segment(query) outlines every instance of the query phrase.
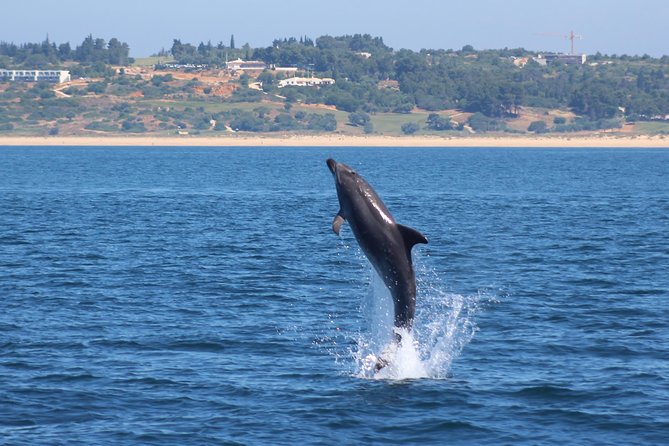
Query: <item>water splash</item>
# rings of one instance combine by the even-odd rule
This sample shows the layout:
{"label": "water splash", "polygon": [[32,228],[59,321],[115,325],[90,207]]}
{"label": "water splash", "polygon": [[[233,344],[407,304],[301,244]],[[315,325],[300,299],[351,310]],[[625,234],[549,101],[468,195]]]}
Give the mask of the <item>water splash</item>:
{"label": "water splash", "polygon": [[[418,342],[413,338],[413,334],[403,329],[398,331],[403,341],[399,343],[393,340],[378,354],[370,353],[362,359],[361,366],[357,376],[368,378],[383,379],[411,379],[428,378],[430,375],[421,358]],[[378,369],[378,365],[380,362],[384,364],[383,368]]]}
{"label": "water splash", "polygon": [[[427,268],[419,266],[417,272],[418,289],[416,317],[413,332],[400,331],[402,342],[398,344],[394,341],[393,330],[393,307],[390,293],[376,273],[370,268],[371,280],[368,292],[361,305],[361,311],[365,325],[360,332],[351,353],[355,364],[355,375],[363,378],[386,379],[397,380],[426,378],[441,379],[446,378],[453,362],[471,340],[477,330],[475,315],[485,297],[484,292],[469,296],[448,292],[435,273]],[[387,362],[386,366],[377,371],[377,364],[380,360]]]}

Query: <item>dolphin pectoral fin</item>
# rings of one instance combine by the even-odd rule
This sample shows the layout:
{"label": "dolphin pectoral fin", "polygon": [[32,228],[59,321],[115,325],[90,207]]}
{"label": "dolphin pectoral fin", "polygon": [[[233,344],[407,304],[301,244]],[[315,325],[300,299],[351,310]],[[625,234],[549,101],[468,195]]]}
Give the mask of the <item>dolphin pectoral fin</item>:
{"label": "dolphin pectoral fin", "polygon": [[334,232],[338,235],[340,234],[340,229],[345,220],[343,216],[341,215],[341,211],[339,211],[337,215],[335,217],[332,224],[332,228]]}
{"label": "dolphin pectoral fin", "polygon": [[427,244],[428,242],[427,238],[423,234],[416,230],[412,228],[400,224],[396,224],[404,240],[407,250],[410,250],[414,245],[419,243],[423,244]]}

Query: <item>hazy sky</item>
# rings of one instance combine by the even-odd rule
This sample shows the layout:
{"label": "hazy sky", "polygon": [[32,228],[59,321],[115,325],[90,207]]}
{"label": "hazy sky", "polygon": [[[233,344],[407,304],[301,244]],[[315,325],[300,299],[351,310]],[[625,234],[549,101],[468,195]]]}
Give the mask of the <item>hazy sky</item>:
{"label": "hazy sky", "polygon": [[575,42],[576,52],[614,54],[648,54],[658,56],[669,54],[669,0],[441,0],[329,0],[221,0],[104,0],[47,0],[15,1],[5,1],[0,9],[0,40],[18,43],[42,41],[48,33],[51,40],[60,43],[68,41],[75,47],[89,34],[109,40],[112,36],[129,43],[132,57],[145,56],[171,46],[174,37],[193,44],[205,41],[228,43],[232,33],[238,47],[248,42],[252,47],[269,46],[274,38],[306,35],[314,39],[319,36],[365,33],[383,37],[386,44],[396,49],[447,48],[458,49],[468,43],[478,49],[516,47],[546,51],[569,51],[569,42],[564,36],[572,30],[584,38]]}

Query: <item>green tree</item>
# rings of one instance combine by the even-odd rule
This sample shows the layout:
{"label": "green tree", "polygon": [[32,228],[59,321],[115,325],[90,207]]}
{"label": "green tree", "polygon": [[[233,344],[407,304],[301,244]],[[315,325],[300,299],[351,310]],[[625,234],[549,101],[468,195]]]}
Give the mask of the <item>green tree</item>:
{"label": "green tree", "polygon": [[327,113],[323,115],[319,114],[313,114],[309,115],[308,120],[307,128],[311,130],[319,130],[331,132],[335,131],[337,127],[337,122],[333,113]]}
{"label": "green tree", "polygon": [[298,128],[298,122],[294,117],[287,113],[282,113],[278,115],[274,118],[274,123],[270,129],[274,131],[289,130],[293,130]]}
{"label": "green tree", "polygon": [[120,65],[124,66],[129,64],[130,60],[129,55],[129,48],[128,44],[120,41],[116,38],[111,38],[107,46],[107,63],[114,65]]}
{"label": "green tree", "polygon": [[231,120],[230,125],[231,128],[237,131],[241,131],[260,132],[264,130],[266,124],[265,120],[259,117],[254,113],[248,112],[241,112],[235,117]]}
{"label": "green tree", "polygon": [[401,129],[401,130],[404,134],[409,135],[416,133],[420,128],[419,124],[413,122],[410,122],[402,124]]}
{"label": "green tree", "polygon": [[431,130],[442,131],[455,129],[455,126],[450,118],[441,116],[436,113],[429,113],[427,120],[427,128]]}
{"label": "green tree", "polygon": [[67,60],[71,58],[72,56],[72,50],[70,45],[69,42],[65,42],[67,43],[60,44],[58,48],[58,53],[59,59],[63,60]]}
{"label": "green tree", "polygon": [[256,80],[262,83],[262,87],[264,92],[270,91],[274,85],[275,81],[275,77],[274,76],[270,71],[266,70],[265,70],[258,76]]}
{"label": "green tree", "polygon": [[359,111],[360,112],[353,112],[348,115],[348,120],[351,125],[356,126],[364,127],[366,125],[371,121],[371,117],[367,113]]}

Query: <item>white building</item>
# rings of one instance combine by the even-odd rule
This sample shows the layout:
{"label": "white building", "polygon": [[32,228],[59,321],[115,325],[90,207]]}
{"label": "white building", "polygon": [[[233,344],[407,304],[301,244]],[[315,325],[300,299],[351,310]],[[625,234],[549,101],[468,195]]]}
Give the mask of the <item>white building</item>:
{"label": "white building", "polygon": [[244,61],[240,59],[237,59],[232,61],[226,62],[226,67],[228,70],[241,71],[260,71],[264,70],[268,67],[264,62],[260,61]]}
{"label": "white building", "polygon": [[309,87],[319,86],[326,85],[331,85],[335,83],[335,80],[330,78],[317,78],[313,77],[309,78],[297,77],[294,77],[279,81],[278,87],[281,88],[290,86]]}
{"label": "white building", "polygon": [[295,75],[299,69],[298,67],[283,67],[274,65],[270,65],[270,69],[273,71],[287,75],[295,76]]}
{"label": "white building", "polygon": [[0,80],[9,81],[41,82],[63,83],[71,80],[70,72],[62,70],[8,70],[0,69]]}
{"label": "white building", "polygon": [[559,62],[570,65],[581,65],[585,64],[587,60],[587,56],[584,54],[573,54],[551,53],[541,54],[534,60],[537,61],[543,59],[546,63],[550,64],[554,62]]}

